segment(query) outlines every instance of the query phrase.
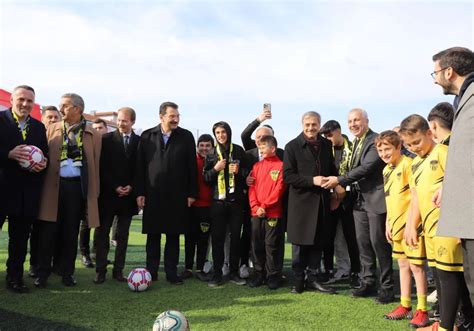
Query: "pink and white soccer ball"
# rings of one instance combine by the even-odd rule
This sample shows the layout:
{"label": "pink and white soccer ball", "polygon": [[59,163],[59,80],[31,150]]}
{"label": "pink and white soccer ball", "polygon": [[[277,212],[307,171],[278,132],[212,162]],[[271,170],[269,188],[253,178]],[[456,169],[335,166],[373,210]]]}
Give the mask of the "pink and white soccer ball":
{"label": "pink and white soccer ball", "polygon": [[44,160],[44,156],[42,150],[37,147],[32,145],[28,145],[23,148],[23,149],[29,153],[27,159],[20,161],[19,160],[19,164],[23,169],[30,170],[36,166],[38,164],[43,162]]}
{"label": "pink and white soccer ball", "polygon": [[140,292],[144,291],[150,286],[152,282],[152,278],[150,273],[147,269],[143,268],[136,268],[131,271],[128,276],[128,285],[131,290],[135,292]]}

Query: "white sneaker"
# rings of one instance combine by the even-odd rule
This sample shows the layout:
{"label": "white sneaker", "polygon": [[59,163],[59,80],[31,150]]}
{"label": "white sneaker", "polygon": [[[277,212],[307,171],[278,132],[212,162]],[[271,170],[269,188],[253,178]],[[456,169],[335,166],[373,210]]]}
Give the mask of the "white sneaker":
{"label": "white sneaker", "polygon": [[437,290],[435,290],[430,294],[429,294],[427,298],[427,302],[431,303],[435,303],[437,300]]}
{"label": "white sneaker", "polygon": [[239,272],[240,278],[244,279],[249,278],[250,274],[249,269],[246,264],[245,266],[245,264],[241,266]]}
{"label": "white sneaker", "polygon": [[222,268],[222,272],[223,276],[226,276],[230,274],[230,269],[228,264],[226,263],[225,263]]}
{"label": "white sneaker", "polygon": [[203,267],[203,272],[207,274],[212,270],[213,266],[213,265],[212,261],[206,261]]}

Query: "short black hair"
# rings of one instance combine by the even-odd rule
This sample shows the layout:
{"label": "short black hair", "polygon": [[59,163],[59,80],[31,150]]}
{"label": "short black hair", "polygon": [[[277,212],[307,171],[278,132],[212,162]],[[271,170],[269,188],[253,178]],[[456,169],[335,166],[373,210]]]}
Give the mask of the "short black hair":
{"label": "short black hair", "polygon": [[197,145],[202,142],[211,142],[211,144],[214,148],[214,141],[213,137],[209,134],[203,134],[199,136],[197,143]]}
{"label": "short black hair", "polygon": [[442,128],[450,130],[452,129],[454,118],[454,107],[448,102],[441,102],[436,105],[430,112],[427,118],[429,122],[430,121],[436,121]]}
{"label": "short black hair", "polygon": [[333,131],[341,128],[340,123],[335,120],[329,120],[321,127],[320,132],[322,134],[327,134]]}
{"label": "short black hair", "polygon": [[166,115],[167,109],[169,108],[178,109],[178,105],[176,103],[170,102],[164,102],[160,105],[159,114],[162,115]]}
{"label": "short black hair", "polygon": [[101,118],[96,118],[93,122],[93,124],[103,124],[105,128],[106,127],[107,129],[107,124],[105,120]]}
{"label": "short black hair", "polygon": [[259,144],[268,144],[270,146],[278,147],[277,141],[275,137],[274,136],[266,135],[260,138]]}
{"label": "short black hair", "polygon": [[470,49],[462,47],[453,47],[442,51],[436,54],[432,58],[433,62],[439,61],[440,68],[452,67],[457,74],[461,76],[465,76],[473,72],[474,72],[474,53]]}

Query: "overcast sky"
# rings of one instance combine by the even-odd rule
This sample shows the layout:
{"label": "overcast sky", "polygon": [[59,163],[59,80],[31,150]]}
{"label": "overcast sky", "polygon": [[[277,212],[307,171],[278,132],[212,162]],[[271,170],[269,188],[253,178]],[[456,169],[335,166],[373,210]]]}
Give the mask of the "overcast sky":
{"label": "overcast sky", "polygon": [[159,104],[164,101],[173,101],[180,105],[181,126],[194,132],[209,133],[214,122],[225,119],[232,127],[236,138],[243,128],[260,113],[264,102],[272,103],[273,119],[267,123],[272,125],[282,145],[301,132],[300,117],[305,111],[314,110],[321,113],[323,120],[336,119],[346,128],[346,114],[352,107],[363,107],[369,114],[371,127],[377,131],[394,127],[411,112],[426,115],[436,103],[453,99],[442,95],[440,87],[433,84],[430,74],[433,70],[432,55],[441,50],[453,46],[474,47],[474,5],[470,2],[399,2],[231,1],[50,1],[1,1],[0,6],[0,88],[8,90],[19,84],[28,84],[36,89],[37,103],[58,105],[61,93],[74,92],[84,97],[87,110],[112,111],[124,106],[132,106],[137,112],[137,127],[145,129],[157,125]]}

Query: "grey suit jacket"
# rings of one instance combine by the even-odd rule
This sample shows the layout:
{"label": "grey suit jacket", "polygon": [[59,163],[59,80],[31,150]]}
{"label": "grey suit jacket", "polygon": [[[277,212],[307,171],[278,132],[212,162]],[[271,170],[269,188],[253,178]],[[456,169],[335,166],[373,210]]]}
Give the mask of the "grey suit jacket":
{"label": "grey suit jacket", "polygon": [[383,175],[383,169],[385,164],[379,157],[374,142],[376,135],[378,134],[369,129],[362,148],[360,161],[355,167],[344,175],[337,178],[342,187],[345,187],[355,182],[358,182],[364,201],[363,207],[368,212],[378,214],[382,214],[386,213],[386,208],[384,192]]}
{"label": "grey suit jacket", "polygon": [[446,168],[444,180],[439,223],[437,233],[440,236],[455,237],[467,239],[474,239],[474,83],[471,83],[463,95],[456,112],[448,152]]}

